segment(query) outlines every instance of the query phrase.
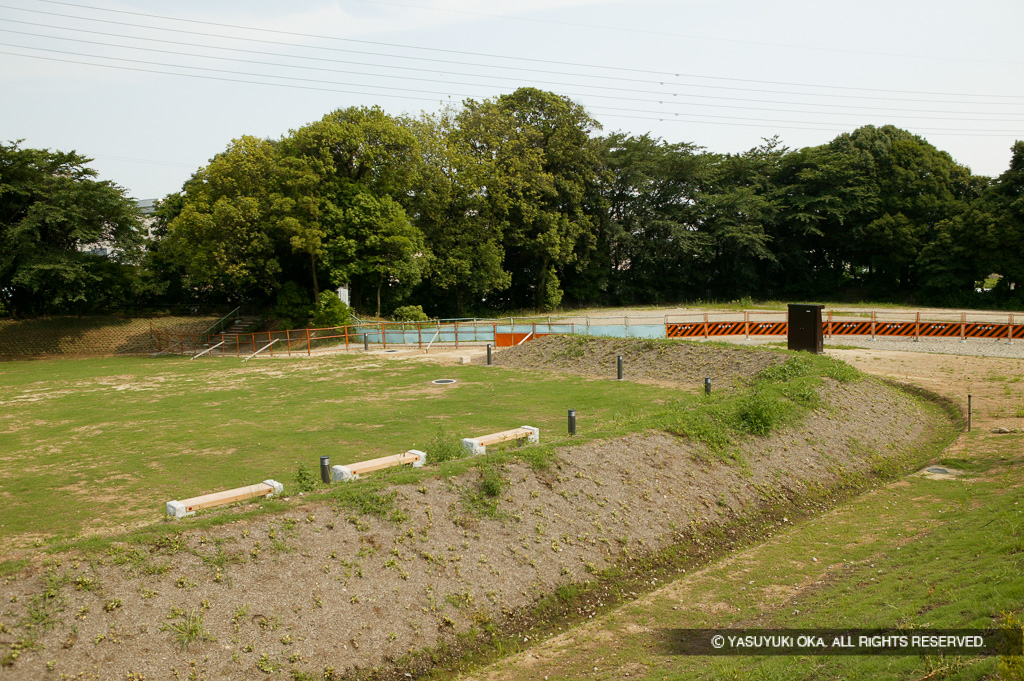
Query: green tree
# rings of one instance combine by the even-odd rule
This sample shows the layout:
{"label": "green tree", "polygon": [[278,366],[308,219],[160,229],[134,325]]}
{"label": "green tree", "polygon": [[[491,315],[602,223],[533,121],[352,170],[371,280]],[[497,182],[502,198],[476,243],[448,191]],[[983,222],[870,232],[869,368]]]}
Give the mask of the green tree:
{"label": "green tree", "polygon": [[515,306],[532,305],[540,309],[550,309],[560,302],[562,291],[557,280],[585,267],[596,246],[601,200],[600,191],[603,169],[599,152],[600,143],[589,135],[600,127],[579,105],[564,97],[532,88],[520,88],[511,94],[480,102],[467,100],[457,119],[457,135],[486,173],[482,190],[487,198],[489,211],[501,226],[506,270],[511,273],[510,303]]}
{"label": "green tree", "polygon": [[859,188],[861,201],[857,209],[846,213],[840,238],[849,245],[844,255],[855,269],[866,274],[867,283],[877,291],[912,290],[919,285],[916,266],[919,254],[937,236],[939,224],[962,213],[980,190],[981,183],[948,155],[921,138],[893,126],[865,126],[849,134],[840,135],[827,146],[842,157]]}
{"label": "green tree", "polygon": [[289,160],[287,193],[278,205],[290,214],[284,224],[295,249],[309,254],[314,273],[321,261],[333,285],[352,284],[355,300],[359,300],[364,290],[376,291],[376,315],[380,315],[384,290],[400,299],[418,283],[427,255],[421,233],[409,220],[405,210],[423,168],[417,139],[407,121],[391,117],[376,107],[339,109],[293,132],[283,141],[283,152]]}
{"label": "green tree", "polygon": [[199,170],[184,184],[181,211],[170,223],[165,249],[184,269],[189,287],[216,291],[227,299],[266,299],[279,288],[282,269],[282,255],[289,253],[288,234],[280,227],[280,215],[275,212],[278,205],[278,143],[244,135],[233,141],[226,151],[218,155],[205,167]]}
{"label": "green tree", "polygon": [[382,308],[382,293],[387,286],[399,301],[419,282],[422,273],[424,245],[422,233],[412,225],[401,206],[388,196],[376,196],[368,191],[360,191],[344,202],[347,208],[331,210],[331,231],[336,236],[327,248],[326,257],[333,282],[353,282],[362,290],[376,290],[376,316],[380,316]]}
{"label": "green tree", "polygon": [[485,183],[489,167],[475,158],[465,140],[454,134],[454,119],[449,111],[436,116],[426,116],[412,124],[423,157],[422,170],[410,207],[411,219],[423,231],[430,257],[426,262],[424,275],[430,289],[421,289],[422,296],[433,298],[434,306],[462,317],[467,305],[477,306],[490,295],[508,288],[512,277],[504,268],[504,250],[502,246],[502,225],[489,208],[486,195],[480,189]]}
{"label": "green tree", "polygon": [[[16,316],[68,310],[101,303],[114,304],[109,286],[112,281],[122,281],[130,293],[133,270],[140,262],[142,239],[138,209],[122,188],[111,182],[96,180],[97,172],[87,166],[89,159],[77,153],[21,148],[18,141],[0,145],[0,304]],[[106,256],[95,254],[98,249],[108,251]]]}
{"label": "green tree", "polygon": [[709,179],[697,199],[699,218],[699,230],[711,242],[711,254],[705,265],[710,278],[709,287],[730,295],[748,295],[758,290],[763,284],[760,277],[761,266],[775,261],[769,226],[776,220],[778,211],[772,179],[788,150],[773,137],[761,145],[742,154],[721,156],[713,164]]}
{"label": "green tree", "polygon": [[607,242],[607,265],[612,297],[615,301],[632,303],[681,298],[696,287],[706,283],[700,263],[710,258],[712,242],[698,227],[697,195],[707,180],[709,158],[693,145],[685,143],[670,144],[646,135],[633,136],[617,133],[604,139],[603,157],[611,173],[604,189],[608,212],[598,252],[604,253],[603,242]]}

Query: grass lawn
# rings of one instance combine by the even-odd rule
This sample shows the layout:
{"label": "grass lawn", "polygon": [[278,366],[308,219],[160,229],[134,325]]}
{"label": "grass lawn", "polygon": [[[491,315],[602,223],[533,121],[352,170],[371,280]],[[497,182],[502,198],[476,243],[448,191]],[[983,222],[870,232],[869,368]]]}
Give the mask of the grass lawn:
{"label": "grass lawn", "polygon": [[[15,548],[34,541],[47,542],[163,517],[165,502],[273,478],[284,483],[288,493],[300,461],[318,474],[319,455],[331,455],[331,464],[343,464],[417,448],[427,450],[441,427],[461,439],[527,424],[541,428],[542,443],[566,437],[566,409],[577,409],[577,431],[583,436],[623,425],[681,395],[681,390],[640,384],[501,370],[495,367],[451,366],[362,355],[252,361],[243,365],[235,359],[121,358],[0,363],[0,494],[5,510],[0,519],[0,545]],[[456,378],[456,385],[434,386],[431,379]]]}

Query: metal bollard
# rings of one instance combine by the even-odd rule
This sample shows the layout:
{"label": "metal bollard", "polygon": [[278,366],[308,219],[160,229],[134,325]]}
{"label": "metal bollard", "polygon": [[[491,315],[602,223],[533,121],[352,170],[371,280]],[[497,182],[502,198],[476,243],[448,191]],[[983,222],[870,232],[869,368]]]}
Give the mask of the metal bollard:
{"label": "metal bollard", "polygon": [[971,433],[972,427],[973,408],[972,401],[972,396],[970,393],[968,396],[967,423],[967,431]]}
{"label": "metal bollard", "polygon": [[487,365],[490,366],[492,365],[492,348],[491,344],[487,344]]}
{"label": "metal bollard", "polygon": [[363,338],[364,351],[368,351],[369,349],[369,345],[368,336],[364,333]]}
{"label": "metal bollard", "polygon": [[711,384],[711,380],[709,377],[705,377],[704,381],[704,385],[705,395],[710,397],[712,391]]}
{"label": "metal bollard", "polygon": [[568,409],[568,435],[572,436],[575,435],[576,429],[576,411],[573,409]]}
{"label": "metal bollard", "polygon": [[330,456],[320,456],[320,473],[322,481],[326,484],[331,484],[331,471]]}
{"label": "metal bollard", "polygon": [[623,362],[621,354],[620,356],[617,356],[617,376],[619,381],[623,380]]}

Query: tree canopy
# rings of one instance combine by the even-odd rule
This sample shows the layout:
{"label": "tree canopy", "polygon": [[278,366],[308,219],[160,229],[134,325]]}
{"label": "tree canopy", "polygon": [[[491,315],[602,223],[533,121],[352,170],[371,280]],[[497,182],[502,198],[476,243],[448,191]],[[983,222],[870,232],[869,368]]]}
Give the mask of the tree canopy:
{"label": "tree canopy", "polygon": [[[818,146],[791,150],[774,137],[743,153],[717,154],[693,144],[615,132],[601,137],[599,123],[571,99],[531,87],[419,117],[391,116],[376,106],[338,109],[275,140],[240,136],[160,204],[145,252],[134,208],[116,185],[97,181],[78,155],[1,146],[0,302],[23,315],[103,299],[109,290],[147,290],[149,299],[165,304],[192,301],[248,303],[285,310],[295,320],[321,302],[321,289],[347,285],[356,311],[380,315],[419,305],[430,315],[457,316],[591,303],[626,304],[752,296],[801,297],[847,296],[951,304],[1019,304],[1024,301],[1024,141],[1015,144],[1010,169],[994,180],[977,176],[919,136],[893,126],[864,126]],[[993,294],[981,298],[975,291],[990,274],[1002,275]],[[114,259],[89,255],[90,245],[112,244]]]}
{"label": "tree canopy", "polygon": [[21,148],[19,141],[0,145],[0,305],[14,315],[33,315],[123,303],[116,295],[128,296],[133,285],[139,285],[133,268],[140,260],[143,240],[138,209],[122,188],[111,182],[96,180],[97,172],[86,165],[92,160],[77,153]]}

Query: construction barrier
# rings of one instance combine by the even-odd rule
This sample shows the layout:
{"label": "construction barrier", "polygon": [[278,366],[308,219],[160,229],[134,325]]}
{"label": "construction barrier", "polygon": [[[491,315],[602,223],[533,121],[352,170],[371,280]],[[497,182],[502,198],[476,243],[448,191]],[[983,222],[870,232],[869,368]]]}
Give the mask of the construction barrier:
{"label": "construction barrier", "polygon": [[[386,350],[492,344],[497,347],[515,346],[546,335],[565,334],[619,338],[683,338],[687,339],[781,337],[788,336],[787,312],[743,311],[680,314],[656,317],[584,317],[553,320],[548,318],[419,322],[383,322],[317,329],[300,329],[240,334],[174,334],[151,329],[157,352],[188,355],[193,357],[234,356],[240,359],[319,354],[363,349]],[[1009,315],[990,313],[933,312],[923,319],[921,313],[877,312],[829,314],[822,322],[824,338],[840,336],[862,337],[992,339],[1010,342],[1024,338],[1024,325]]]}

